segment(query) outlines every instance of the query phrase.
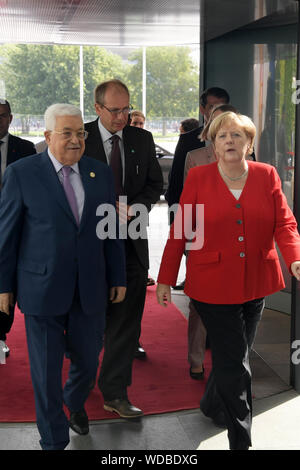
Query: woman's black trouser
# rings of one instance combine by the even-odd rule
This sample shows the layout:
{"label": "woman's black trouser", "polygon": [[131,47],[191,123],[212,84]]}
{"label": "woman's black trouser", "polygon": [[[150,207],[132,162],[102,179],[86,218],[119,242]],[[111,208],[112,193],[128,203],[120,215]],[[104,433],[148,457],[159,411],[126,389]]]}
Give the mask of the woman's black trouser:
{"label": "woman's black trouser", "polygon": [[231,450],[247,449],[251,444],[252,405],[251,382],[251,372],[249,362],[249,353],[253,344],[258,324],[260,320],[264,306],[264,298],[252,300],[243,304],[231,304],[225,305],[204,303],[193,300],[196,309],[202,319],[209,337],[212,356],[212,371],[208,380],[205,392],[200,404],[200,408],[207,417],[217,418],[221,411],[224,413],[228,432],[229,445]]}

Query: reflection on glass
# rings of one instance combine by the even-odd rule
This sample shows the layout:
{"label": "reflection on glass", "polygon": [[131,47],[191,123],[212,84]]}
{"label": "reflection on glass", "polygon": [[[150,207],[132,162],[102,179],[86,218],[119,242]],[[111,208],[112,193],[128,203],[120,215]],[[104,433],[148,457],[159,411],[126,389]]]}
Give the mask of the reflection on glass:
{"label": "reflection on glass", "polygon": [[[293,86],[296,75],[296,43],[277,44],[272,41],[268,44],[255,44],[254,87],[254,119],[257,126],[257,159],[275,166],[281,179],[283,191],[291,208],[293,208],[294,168],[294,153],[295,105],[291,97],[295,90]],[[281,263],[286,285],[286,292],[291,290],[291,278],[282,258]]]}
{"label": "reflection on glass", "polygon": [[255,46],[256,50],[255,55],[258,59],[254,69],[254,84],[255,90],[254,95],[258,101],[259,105],[257,109],[258,134],[257,138],[258,152],[258,160],[264,162],[274,165],[276,167],[282,182],[282,187],[291,208],[293,207],[294,163],[294,139],[295,117],[295,106],[292,99],[292,95],[294,91],[293,84],[296,74],[296,44],[276,44],[260,44]]}

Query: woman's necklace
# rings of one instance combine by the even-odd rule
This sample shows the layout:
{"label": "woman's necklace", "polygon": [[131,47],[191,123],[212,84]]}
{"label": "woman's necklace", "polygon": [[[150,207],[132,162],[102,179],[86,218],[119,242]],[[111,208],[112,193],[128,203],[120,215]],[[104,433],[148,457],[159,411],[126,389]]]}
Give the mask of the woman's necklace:
{"label": "woman's necklace", "polygon": [[225,174],[219,162],[218,167],[220,172],[223,177],[225,177],[231,181],[233,181],[233,182],[241,179],[245,176],[247,175],[248,171],[248,165],[246,162],[246,170],[242,173],[243,174],[237,177],[233,177],[235,178],[229,176]]}

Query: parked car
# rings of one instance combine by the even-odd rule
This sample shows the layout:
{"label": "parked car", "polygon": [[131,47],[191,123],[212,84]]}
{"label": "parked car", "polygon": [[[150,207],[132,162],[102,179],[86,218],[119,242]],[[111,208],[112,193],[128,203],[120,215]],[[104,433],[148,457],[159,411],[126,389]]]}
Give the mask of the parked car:
{"label": "parked car", "polygon": [[171,169],[173,163],[173,159],[174,155],[167,150],[156,144],[155,143],[156,155],[162,171],[163,177],[163,189],[162,193],[163,195],[166,191],[168,187],[168,181],[169,173]]}

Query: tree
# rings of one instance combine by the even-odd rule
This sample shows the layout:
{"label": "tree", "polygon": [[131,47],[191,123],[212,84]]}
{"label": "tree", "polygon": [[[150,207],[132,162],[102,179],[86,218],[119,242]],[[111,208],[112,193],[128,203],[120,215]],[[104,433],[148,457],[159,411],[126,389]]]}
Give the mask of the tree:
{"label": "tree", "polygon": [[[189,47],[148,47],[146,50],[146,62],[147,76],[146,80],[147,96],[147,117],[197,117],[199,109],[199,100],[198,96],[199,82],[199,72],[196,65],[192,60]],[[142,104],[142,48],[130,55],[129,58],[133,63],[128,76],[132,97],[132,103],[134,107],[141,108]]]}
{"label": "tree", "polygon": [[113,78],[122,80],[122,81],[126,82],[126,74],[127,76],[129,66],[123,63],[121,56],[110,52],[101,47],[91,46],[85,46],[83,49],[84,99],[85,114],[88,115],[95,114],[94,105],[94,90],[97,85],[102,82]]}
{"label": "tree", "polygon": [[[71,103],[79,106],[80,96],[79,55],[79,46],[19,44],[0,46],[0,79],[4,80],[6,91],[6,97],[11,103],[13,113],[24,115],[43,115],[48,106],[57,102]],[[148,47],[147,52],[147,117],[198,117],[198,72],[197,67],[192,61],[189,47]],[[138,108],[142,107],[142,49],[137,50],[128,57],[132,64],[125,63],[120,56],[112,53],[101,47],[95,46],[83,46],[83,52],[84,98],[85,116],[94,115],[94,89],[98,83],[113,78],[119,78],[127,84],[131,93],[131,103]]]}
{"label": "tree", "polygon": [[[0,68],[0,78],[5,81],[6,97],[10,101],[14,113],[33,115],[42,115],[48,106],[57,102],[65,102],[79,106],[80,96],[79,55],[79,46],[40,45],[24,44],[2,46],[0,54],[3,58]],[[125,79],[126,69],[120,56],[111,53],[100,47],[91,46],[83,48],[84,78],[84,92],[85,114],[94,114],[94,101],[93,92],[96,85],[104,80],[112,78]]]}
{"label": "tree", "polygon": [[6,89],[6,97],[11,102],[12,108],[14,113],[39,115],[43,114],[46,108],[50,105],[56,102],[68,102],[74,104],[79,104],[79,48],[74,46],[39,45],[24,44],[10,45],[1,47],[1,55],[5,58],[0,67],[0,76],[4,80]]}

